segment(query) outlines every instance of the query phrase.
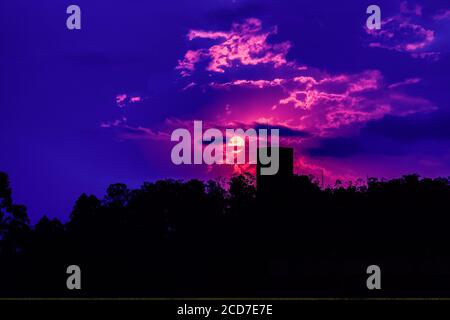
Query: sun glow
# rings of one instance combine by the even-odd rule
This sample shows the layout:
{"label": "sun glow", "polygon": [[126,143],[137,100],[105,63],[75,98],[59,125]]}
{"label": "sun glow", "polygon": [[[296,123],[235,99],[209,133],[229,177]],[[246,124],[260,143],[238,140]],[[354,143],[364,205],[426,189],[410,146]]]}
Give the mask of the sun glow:
{"label": "sun glow", "polygon": [[229,139],[228,146],[232,148],[232,153],[237,154],[242,152],[243,151],[244,151],[245,142],[243,138],[239,136],[234,136]]}

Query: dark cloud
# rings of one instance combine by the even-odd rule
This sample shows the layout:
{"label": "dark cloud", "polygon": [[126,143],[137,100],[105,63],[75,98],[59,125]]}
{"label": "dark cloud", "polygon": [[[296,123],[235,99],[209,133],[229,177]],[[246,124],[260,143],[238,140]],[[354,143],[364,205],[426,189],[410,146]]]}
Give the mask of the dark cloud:
{"label": "dark cloud", "polygon": [[380,136],[392,139],[403,141],[433,140],[450,140],[450,112],[439,111],[434,113],[412,115],[407,117],[401,117],[387,116],[381,120],[368,123],[364,129],[362,129],[362,134],[368,136]]}
{"label": "dark cloud", "polygon": [[279,129],[279,133],[281,137],[299,137],[297,138],[305,137],[305,138],[310,136],[311,135],[307,132],[300,130],[295,129],[280,125],[274,126],[261,123],[256,123],[254,128],[257,130],[262,129],[269,129],[267,130],[275,129]]}
{"label": "dark cloud", "polygon": [[321,157],[344,158],[360,155],[387,155],[428,154],[431,152],[436,154],[450,152],[450,144],[448,144],[450,137],[450,113],[446,112],[433,112],[435,113],[413,115],[406,117],[401,117],[387,116],[383,119],[367,123],[366,127],[362,129],[359,135],[350,137],[341,137],[320,139],[315,147],[311,147],[303,151],[307,154],[314,157]]}

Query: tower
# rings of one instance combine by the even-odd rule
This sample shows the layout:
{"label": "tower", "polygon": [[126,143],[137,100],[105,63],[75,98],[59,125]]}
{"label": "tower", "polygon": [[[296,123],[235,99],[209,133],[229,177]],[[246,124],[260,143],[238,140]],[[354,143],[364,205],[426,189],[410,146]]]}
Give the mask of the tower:
{"label": "tower", "polygon": [[[282,147],[278,147],[279,155],[279,168],[278,172],[274,175],[261,175],[261,167],[266,167],[269,165],[263,165],[260,161],[259,152],[258,148],[257,171],[257,186],[258,196],[264,196],[268,195],[272,196],[278,194],[282,194],[286,190],[290,188],[292,181],[294,173],[293,167],[294,157],[292,148]],[[268,152],[270,156],[272,149],[274,148],[269,148]]]}

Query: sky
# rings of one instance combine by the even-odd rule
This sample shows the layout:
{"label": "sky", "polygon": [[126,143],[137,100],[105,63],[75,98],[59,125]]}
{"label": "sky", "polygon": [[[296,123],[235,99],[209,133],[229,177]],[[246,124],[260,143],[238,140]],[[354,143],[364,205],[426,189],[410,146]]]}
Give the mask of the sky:
{"label": "sky", "polygon": [[[171,132],[178,128],[191,128],[194,120],[201,120],[207,128],[280,128],[281,144],[295,148],[295,173],[319,176],[323,173],[327,184],[334,185],[334,180],[354,181],[368,177],[391,178],[410,173],[431,177],[450,176],[450,53],[450,6],[448,1],[340,1],[324,0],[304,1],[232,0],[146,1],[142,0],[92,1],[15,0],[0,2],[0,170],[9,173],[15,202],[26,205],[33,223],[44,214],[66,220],[78,196],[84,192],[101,197],[110,183],[122,182],[135,189],[144,182],[167,178],[186,179],[193,178],[210,179],[239,173],[242,167],[219,165],[173,165],[170,156],[174,143],[170,141]],[[382,23],[380,30],[368,30],[366,9],[371,3],[380,6]],[[81,9],[81,30],[68,30],[66,7],[76,3]]]}

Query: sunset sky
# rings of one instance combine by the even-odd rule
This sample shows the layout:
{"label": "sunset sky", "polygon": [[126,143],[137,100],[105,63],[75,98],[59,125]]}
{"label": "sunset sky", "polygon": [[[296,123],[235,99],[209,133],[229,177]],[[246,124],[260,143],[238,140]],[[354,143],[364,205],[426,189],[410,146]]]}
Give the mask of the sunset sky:
{"label": "sunset sky", "polygon": [[[26,205],[33,222],[43,214],[67,219],[76,198],[83,192],[102,196],[110,183],[121,182],[137,188],[142,182],[165,178],[196,178],[207,179],[232,174],[235,168],[222,166],[174,166],[170,158],[172,131],[177,128],[191,128],[194,120],[202,120],[206,127],[225,128],[280,128],[282,144],[295,149],[295,171],[300,174],[324,175],[328,184],[333,185],[336,179],[353,180],[369,176],[390,178],[410,173],[433,177],[450,175],[450,7],[447,1],[341,1],[219,0],[151,1],[137,0],[99,1],[85,0],[63,1],[45,0],[35,1],[13,0],[0,3],[0,170],[9,173],[15,201]],[[66,27],[66,8],[71,4],[79,4],[82,14],[82,29],[69,31]],[[381,7],[382,23],[381,30],[366,30],[366,9],[371,3]]]}

